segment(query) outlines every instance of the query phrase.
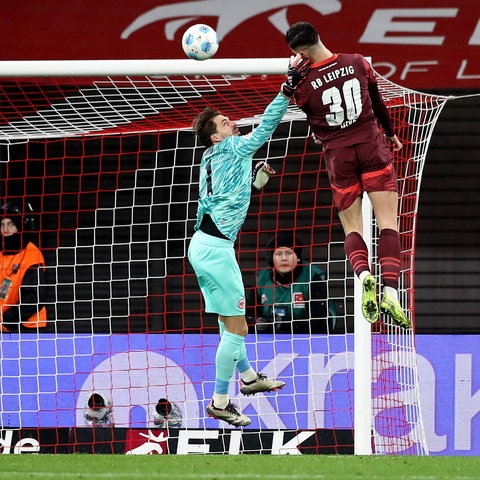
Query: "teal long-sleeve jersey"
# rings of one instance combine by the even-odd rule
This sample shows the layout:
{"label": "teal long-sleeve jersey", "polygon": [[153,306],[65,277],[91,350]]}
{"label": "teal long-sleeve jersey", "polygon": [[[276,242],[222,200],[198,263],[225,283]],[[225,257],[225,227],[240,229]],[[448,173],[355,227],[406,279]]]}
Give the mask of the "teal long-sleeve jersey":
{"label": "teal long-sleeve jersey", "polygon": [[203,154],[200,166],[199,187],[199,197],[197,215],[197,222],[194,229],[198,230],[204,215],[209,214],[221,233],[234,242],[245,220],[250,205],[252,177],[252,162],[253,156],[262,146],[272,134],[280,122],[289,104],[289,99],[279,93],[267,107],[260,123],[252,132],[246,135],[238,136],[234,135],[226,138],[219,143],[208,148]]}

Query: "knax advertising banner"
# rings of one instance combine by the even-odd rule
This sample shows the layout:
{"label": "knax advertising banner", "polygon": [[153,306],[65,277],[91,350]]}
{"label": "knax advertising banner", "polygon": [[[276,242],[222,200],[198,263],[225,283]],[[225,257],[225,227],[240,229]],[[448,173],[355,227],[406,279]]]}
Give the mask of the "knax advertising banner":
{"label": "knax advertising banner", "polygon": [[[3,429],[86,428],[85,407],[92,392],[97,391],[110,397],[113,408],[114,429],[143,429],[147,433],[158,429],[153,420],[152,411],[159,398],[166,398],[180,407],[183,428],[201,431],[225,426],[205,415],[205,407],[213,390],[215,373],[214,360],[218,339],[217,335],[83,335],[28,335],[20,338],[10,335],[2,341],[0,364],[2,373],[0,418]],[[285,379],[287,384],[281,392],[250,397],[241,397],[237,382],[232,382],[231,397],[239,401],[242,411],[251,417],[252,423],[245,431],[351,430],[353,426],[353,335],[337,336],[290,336],[275,341],[270,335],[261,336],[256,344],[248,344],[248,356],[259,371]],[[430,455],[480,455],[480,380],[475,373],[479,371],[478,337],[473,335],[418,335],[416,339],[418,371],[423,419]]]}

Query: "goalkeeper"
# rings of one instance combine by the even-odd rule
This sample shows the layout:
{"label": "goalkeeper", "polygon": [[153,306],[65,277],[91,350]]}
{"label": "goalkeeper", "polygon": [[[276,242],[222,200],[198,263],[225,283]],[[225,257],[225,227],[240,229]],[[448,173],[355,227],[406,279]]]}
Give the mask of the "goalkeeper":
{"label": "goalkeeper", "polygon": [[245,290],[240,269],[235,256],[234,243],[247,215],[253,186],[258,189],[264,187],[270,172],[268,165],[257,165],[252,177],[252,158],[272,134],[280,122],[289,104],[292,95],[308,69],[308,60],[300,55],[290,58],[286,80],[281,86],[280,92],[267,107],[259,125],[248,135],[241,135],[236,123],[213,108],[207,107],[194,118],[193,129],[200,142],[207,148],[202,157],[200,166],[198,210],[195,231],[188,249],[188,258],[195,271],[205,302],[205,312],[218,314],[220,338],[215,360],[216,372],[215,385],[212,400],[207,407],[207,414],[235,426],[245,426],[251,423],[250,418],[242,414],[230,400],[228,394],[230,382],[237,368],[240,374],[242,394],[246,395],[277,390],[284,387],[284,382],[271,379],[253,370],[247,357],[245,340],[248,330],[245,314]]}
{"label": "goalkeeper", "polygon": [[[362,311],[365,318],[372,323],[377,322],[379,311],[376,295],[376,282],[370,271],[367,248],[362,235],[362,195],[366,191],[371,201],[380,232],[378,247],[378,254],[384,287],[380,309],[390,315],[394,323],[405,328],[410,328],[410,323],[398,300],[398,280],[400,271],[401,251],[397,222],[398,210],[398,189],[392,154],[388,144],[392,144],[395,152],[403,148],[392,127],[388,112],[379,92],[374,71],[366,60],[359,54],[334,54],[323,45],[315,28],[308,22],[299,22],[290,27],[286,33],[286,41],[292,51],[307,56],[312,64],[305,80],[295,94],[296,104],[305,112],[316,142],[323,144],[324,156],[334,199],[345,234],[345,251],[355,273],[362,282]],[[385,135],[380,132],[378,122],[382,125]]]}

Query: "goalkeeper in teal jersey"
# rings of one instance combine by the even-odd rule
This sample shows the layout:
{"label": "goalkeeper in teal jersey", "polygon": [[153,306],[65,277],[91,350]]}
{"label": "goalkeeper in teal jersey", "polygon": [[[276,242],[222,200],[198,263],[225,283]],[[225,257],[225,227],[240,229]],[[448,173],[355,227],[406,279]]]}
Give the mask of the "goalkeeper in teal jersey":
{"label": "goalkeeper in teal jersey", "polygon": [[198,138],[207,149],[203,155],[200,166],[198,211],[194,234],[188,248],[188,258],[195,271],[205,302],[205,312],[218,314],[218,321],[220,329],[220,341],[216,354],[216,378],[212,400],[207,407],[208,415],[236,426],[245,426],[251,423],[250,418],[242,414],[230,400],[228,394],[230,382],[237,368],[241,378],[241,393],[245,395],[277,390],[286,384],[281,381],[273,380],[253,370],[248,360],[245,343],[248,328],[245,316],[245,290],[239,266],[235,256],[234,243],[247,215],[250,202],[252,187],[259,189],[266,184],[271,170],[265,162],[259,162],[252,175],[252,157],[270,137],[280,122],[290,102],[290,98],[308,70],[309,62],[301,54],[291,58],[286,80],[281,87],[281,91],[266,108],[260,123],[250,134],[241,136],[236,123],[209,106],[194,119],[193,127]]}

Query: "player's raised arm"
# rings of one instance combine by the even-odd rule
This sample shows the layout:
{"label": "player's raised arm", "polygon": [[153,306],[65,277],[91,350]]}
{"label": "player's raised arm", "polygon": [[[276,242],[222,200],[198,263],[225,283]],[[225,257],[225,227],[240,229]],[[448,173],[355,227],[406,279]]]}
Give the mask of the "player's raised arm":
{"label": "player's raised arm", "polygon": [[265,110],[260,123],[249,136],[243,136],[235,139],[235,150],[237,155],[247,158],[255,153],[267,140],[273,133],[277,127],[286,111],[291,97],[300,83],[307,73],[310,67],[310,61],[304,55],[298,54],[291,57],[289,61],[289,65],[285,81],[280,88],[280,92],[272,101]]}

